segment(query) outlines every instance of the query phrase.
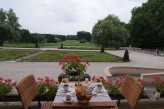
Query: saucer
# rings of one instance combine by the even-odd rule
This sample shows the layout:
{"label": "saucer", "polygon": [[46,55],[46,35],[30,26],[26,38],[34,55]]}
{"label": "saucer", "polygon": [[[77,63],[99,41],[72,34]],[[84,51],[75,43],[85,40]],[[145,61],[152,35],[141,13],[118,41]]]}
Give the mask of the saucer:
{"label": "saucer", "polygon": [[63,101],[66,103],[72,103],[74,101],[74,97],[71,97],[71,100],[67,101],[69,100],[66,100],[65,96],[63,99]]}
{"label": "saucer", "polygon": [[62,93],[66,93],[71,92],[71,91],[70,87],[67,91],[62,88],[61,91]]}
{"label": "saucer", "polygon": [[93,90],[97,93],[103,93],[106,91],[103,89],[99,92],[97,90],[97,88],[96,88]]}
{"label": "saucer", "polygon": [[85,81],[83,81],[83,84],[86,84],[90,85],[91,83],[89,80],[87,84]]}

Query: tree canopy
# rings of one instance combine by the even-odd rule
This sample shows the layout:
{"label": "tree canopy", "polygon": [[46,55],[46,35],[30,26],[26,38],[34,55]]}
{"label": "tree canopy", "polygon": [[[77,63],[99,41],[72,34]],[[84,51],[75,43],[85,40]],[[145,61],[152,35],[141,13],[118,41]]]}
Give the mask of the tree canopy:
{"label": "tree canopy", "polygon": [[121,46],[126,44],[127,38],[129,37],[129,33],[128,31],[123,25],[120,21],[119,18],[114,15],[110,15],[108,16],[104,19],[103,20],[99,20],[94,26],[92,30],[92,38],[95,43],[99,45],[101,45],[101,52],[104,52],[104,48],[111,46],[109,47],[115,47],[117,48]]}
{"label": "tree canopy", "polygon": [[4,10],[0,8],[0,46],[3,46],[4,42],[7,41],[11,42],[14,41],[18,42],[21,38],[20,32],[19,30],[20,24],[18,23],[18,19],[12,9],[11,9],[8,11],[4,11]]}
{"label": "tree canopy", "polygon": [[131,34],[130,41],[130,42],[133,46],[142,47],[140,48],[160,47],[164,47],[164,11],[164,0],[148,0],[148,2],[144,3],[143,3],[141,7],[136,7],[132,9],[132,16],[129,25],[129,30]]}
{"label": "tree canopy", "polygon": [[91,40],[91,33],[89,32],[83,31],[79,31],[78,30],[77,35],[80,40],[82,39],[86,39],[85,40],[90,42]]}

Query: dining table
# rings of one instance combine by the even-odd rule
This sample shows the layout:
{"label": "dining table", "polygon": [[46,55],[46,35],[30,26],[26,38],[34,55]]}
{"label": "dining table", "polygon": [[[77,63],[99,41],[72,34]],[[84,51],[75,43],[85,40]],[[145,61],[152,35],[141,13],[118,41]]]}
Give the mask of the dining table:
{"label": "dining table", "polygon": [[[89,87],[93,88],[92,95],[92,97],[88,103],[79,103],[76,96],[75,89],[75,85],[76,83],[74,82],[70,82],[72,83],[67,83],[69,86],[69,90],[67,92],[63,91],[63,87],[65,83],[60,83],[60,84],[52,105],[52,108],[59,108],[57,109],[63,108],[67,109],[68,108],[76,108],[80,109],[79,108],[83,109],[90,108],[114,108],[115,106],[115,102],[112,100],[111,99],[109,95],[108,94],[107,89],[106,91],[104,87],[103,87],[101,92],[98,92],[95,90],[97,86],[97,84],[103,84],[101,83],[95,83],[89,82],[88,85]],[[66,95],[69,94],[71,95],[71,99],[68,103],[68,101],[66,101]],[[82,82],[81,84],[83,84]]]}

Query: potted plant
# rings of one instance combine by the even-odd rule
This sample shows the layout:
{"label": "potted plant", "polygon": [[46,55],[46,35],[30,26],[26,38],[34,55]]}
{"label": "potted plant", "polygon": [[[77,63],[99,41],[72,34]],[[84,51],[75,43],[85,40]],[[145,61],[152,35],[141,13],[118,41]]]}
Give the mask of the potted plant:
{"label": "potted plant", "polygon": [[6,94],[11,92],[14,87],[15,89],[16,83],[17,82],[14,82],[10,79],[8,79],[0,78],[0,97],[4,96]]}
{"label": "potted plant", "polygon": [[53,100],[55,96],[58,89],[58,82],[53,79],[50,78],[46,76],[47,77],[42,78],[38,78],[37,84],[38,82],[39,93],[40,97],[44,97],[42,98],[48,100]]}
{"label": "potted plant", "polygon": [[161,80],[161,78],[157,76],[158,77],[153,78],[152,83],[155,87],[157,92],[159,92],[162,97],[164,94],[164,80]]}
{"label": "potted plant", "polygon": [[75,76],[80,75],[78,74],[80,70],[80,74],[85,74],[83,73],[86,71],[87,67],[88,64],[89,66],[89,63],[87,59],[85,63],[82,63],[80,58],[79,57],[74,55],[69,55],[71,56],[66,56],[62,59],[59,61],[59,65],[63,66],[62,67],[63,72],[66,74]]}
{"label": "potted plant", "polygon": [[66,78],[66,77],[70,79],[68,80],[71,80],[76,81],[80,79],[80,80],[84,80],[86,76],[88,79],[88,74],[84,74],[85,71],[86,73],[87,65],[89,65],[89,61],[87,59],[85,62],[81,62],[81,61],[80,57],[73,55],[69,55],[71,56],[65,56],[59,61],[59,65],[63,66],[60,68],[62,69],[64,74],[59,75],[58,79],[60,83],[62,79],[62,78]]}

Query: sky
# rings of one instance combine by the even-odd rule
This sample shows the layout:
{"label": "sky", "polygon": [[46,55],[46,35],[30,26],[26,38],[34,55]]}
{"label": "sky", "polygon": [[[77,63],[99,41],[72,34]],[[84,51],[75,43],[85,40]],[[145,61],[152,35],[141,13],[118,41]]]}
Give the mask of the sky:
{"label": "sky", "polygon": [[32,33],[46,33],[51,34],[72,35],[76,35],[78,31],[85,31],[92,32],[92,29],[95,24],[98,20],[103,19],[109,15],[109,14],[113,14],[119,17],[120,20],[126,23],[128,23],[131,17],[131,10],[135,7],[141,6],[143,2],[144,3],[148,1],[146,0],[0,0],[0,8],[3,8],[7,12],[10,8],[13,9],[19,19],[19,22],[23,29],[27,29]]}

